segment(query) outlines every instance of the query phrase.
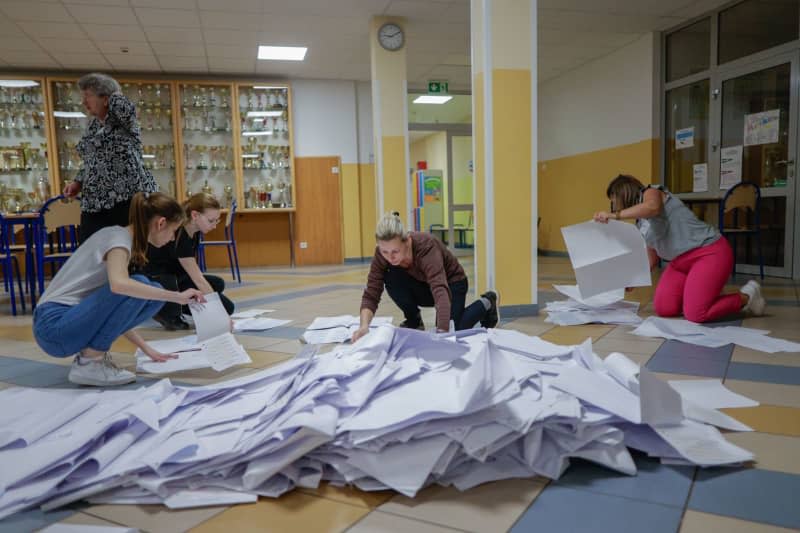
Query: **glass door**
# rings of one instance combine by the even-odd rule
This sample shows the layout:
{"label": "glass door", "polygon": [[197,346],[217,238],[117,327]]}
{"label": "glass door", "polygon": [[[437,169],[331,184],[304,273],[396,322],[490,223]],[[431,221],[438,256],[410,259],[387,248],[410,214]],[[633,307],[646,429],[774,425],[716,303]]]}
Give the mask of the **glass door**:
{"label": "glass door", "polygon": [[[798,62],[796,52],[727,71],[723,74],[718,85],[721,123],[720,130],[718,187],[722,193],[740,181],[755,182],[761,189],[760,224],[766,275],[791,277],[795,223],[795,208],[797,124],[797,88],[792,86],[792,79],[798,79]],[[737,271],[754,274],[758,272],[758,249],[755,238],[738,237]]]}
{"label": "glass door", "polygon": [[474,248],[474,229],[473,202],[474,194],[472,138],[471,134],[462,134],[449,134],[448,153],[449,180],[448,187],[448,214],[449,242],[452,248],[462,252],[457,255],[472,255]]}

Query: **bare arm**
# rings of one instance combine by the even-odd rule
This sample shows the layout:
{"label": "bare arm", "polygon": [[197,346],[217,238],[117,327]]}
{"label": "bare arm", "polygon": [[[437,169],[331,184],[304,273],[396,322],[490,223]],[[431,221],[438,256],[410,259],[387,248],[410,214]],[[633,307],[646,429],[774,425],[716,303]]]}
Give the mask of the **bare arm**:
{"label": "bare arm", "polygon": [[653,188],[645,190],[643,197],[643,202],[624,209],[611,213],[603,211],[594,214],[594,220],[602,223],[606,223],[611,219],[621,220],[628,219],[643,219],[652,218],[659,215],[663,209],[663,192],[658,189]]}
{"label": "bare arm", "polygon": [[129,252],[123,248],[113,248],[106,255],[106,262],[110,288],[113,293],[129,296],[146,300],[154,300],[172,302],[185,305],[191,302],[205,302],[202,292],[195,289],[188,289],[182,292],[169,291],[139,282],[129,277],[128,270]]}
{"label": "bare arm", "polygon": [[654,270],[658,263],[659,259],[659,258],[656,252],[653,248],[648,247],[647,250],[650,267],[650,271]]}
{"label": "bare arm", "polygon": [[369,331],[369,326],[374,316],[374,312],[370,309],[366,308],[362,308],[360,312],[360,326],[358,330],[353,333],[351,340],[352,342],[356,342],[360,338],[367,334]]}
{"label": "bare arm", "polygon": [[154,361],[162,362],[171,359],[177,358],[177,355],[173,354],[163,354],[154,349],[133,329],[131,329],[122,335],[139,348]]}
{"label": "bare arm", "polygon": [[197,288],[205,294],[209,294],[215,291],[207,281],[201,271],[194,257],[180,257],[178,260],[180,264],[189,276]]}

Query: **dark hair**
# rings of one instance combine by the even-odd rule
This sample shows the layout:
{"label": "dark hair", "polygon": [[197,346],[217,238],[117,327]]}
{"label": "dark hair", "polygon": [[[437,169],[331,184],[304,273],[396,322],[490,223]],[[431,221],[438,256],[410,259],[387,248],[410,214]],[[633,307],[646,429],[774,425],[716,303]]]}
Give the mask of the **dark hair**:
{"label": "dark hair", "polygon": [[191,212],[196,211],[203,213],[207,209],[219,209],[221,208],[218,200],[214,196],[207,193],[200,192],[193,195],[184,202],[182,206],[185,212],[185,215],[187,219],[191,217]]}
{"label": "dark hair", "polygon": [[157,217],[164,217],[168,223],[182,223],[184,219],[184,212],[180,204],[173,198],[165,194],[157,192],[147,194],[139,192],[132,197],[129,213],[129,222],[133,229],[133,238],[130,262],[137,267],[143,267],[147,262],[146,254],[150,221]]}
{"label": "dark hair", "polygon": [[615,199],[617,205],[613,205],[612,210],[619,211],[640,203],[641,191],[645,186],[636,178],[630,175],[620,174],[610,182],[607,188],[606,194],[609,199]]}

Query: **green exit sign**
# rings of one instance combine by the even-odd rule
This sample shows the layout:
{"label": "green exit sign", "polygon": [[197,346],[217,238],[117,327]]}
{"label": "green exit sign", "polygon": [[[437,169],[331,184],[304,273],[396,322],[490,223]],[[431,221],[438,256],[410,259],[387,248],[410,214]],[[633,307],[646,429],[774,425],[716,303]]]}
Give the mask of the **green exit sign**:
{"label": "green exit sign", "polygon": [[428,94],[448,94],[448,81],[428,81]]}

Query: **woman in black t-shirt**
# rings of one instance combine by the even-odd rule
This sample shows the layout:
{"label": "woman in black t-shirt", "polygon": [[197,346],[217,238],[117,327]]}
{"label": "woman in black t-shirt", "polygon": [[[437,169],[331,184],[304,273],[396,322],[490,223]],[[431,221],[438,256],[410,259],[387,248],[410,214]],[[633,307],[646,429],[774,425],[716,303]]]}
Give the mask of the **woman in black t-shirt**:
{"label": "woman in black t-shirt", "polygon": [[[220,221],[220,205],[214,197],[205,193],[199,193],[190,197],[183,205],[186,215],[186,222],[177,230],[174,242],[160,248],[149,246],[147,251],[148,261],[143,273],[152,280],[158,282],[167,290],[184,290],[188,288],[197,288],[205,294],[213,292],[219,293],[220,299],[229,315],[234,312],[234,303],[222,293],[225,287],[224,280],[218,276],[203,274],[196,261],[196,256],[201,233],[206,234],[214,229]],[[167,303],[154,318],[168,330],[189,329],[189,325],[181,318],[182,310],[180,305]]]}

